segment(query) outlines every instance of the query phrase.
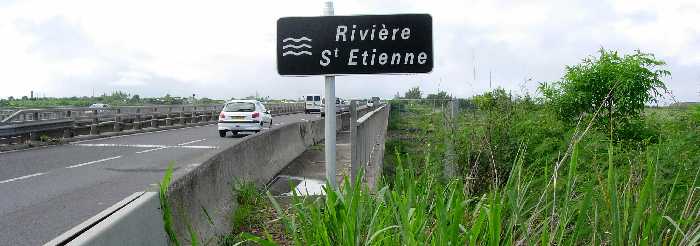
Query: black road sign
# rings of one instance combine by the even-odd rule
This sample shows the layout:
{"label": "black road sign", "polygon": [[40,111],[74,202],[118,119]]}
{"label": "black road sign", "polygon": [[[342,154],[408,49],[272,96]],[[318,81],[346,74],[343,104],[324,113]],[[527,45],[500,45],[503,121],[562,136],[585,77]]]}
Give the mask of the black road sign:
{"label": "black road sign", "polygon": [[332,16],[312,17],[290,17],[280,18],[277,23],[277,62],[279,75],[299,75],[373,74],[394,73],[426,73],[431,72],[433,67],[432,26],[432,17],[427,14],[401,14],[395,15]]}

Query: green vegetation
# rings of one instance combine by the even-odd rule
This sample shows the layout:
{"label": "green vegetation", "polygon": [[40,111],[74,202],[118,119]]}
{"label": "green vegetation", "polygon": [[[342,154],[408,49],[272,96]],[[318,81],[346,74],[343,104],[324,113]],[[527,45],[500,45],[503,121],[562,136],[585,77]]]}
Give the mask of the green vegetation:
{"label": "green vegetation", "polygon": [[168,94],[162,97],[142,98],[137,94],[131,95],[124,92],[118,91],[110,94],[105,94],[95,97],[90,97],[44,98],[27,98],[26,96],[20,99],[10,97],[6,99],[0,99],[0,108],[31,108],[54,107],[86,107],[96,103],[101,103],[108,104],[112,106],[130,106],[153,105],[165,105],[196,104],[204,105],[207,104],[218,104],[224,102],[221,100],[214,100],[207,98],[195,99],[184,97],[174,97]]}
{"label": "green vegetation", "polygon": [[168,197],[167,193],[168,191],[168,187],[170,184],[173,171],[173,167],[174,163],[171,162],[168,167],[162,180],[158,183],[159,187],[159,198],[161,211],[163,218],[164,225],[164,229],[172,245],[180,245],[173,227],[172,209],[168,202]]}
{"label": "green vegetation", "polygon": [[[601,58],[584,60],[582,64],[568,68],[566,77],[554,86],[543,86],[545,98],[518,97],[499,89],[460,101],[461,113],[452,126],[447,124],[444,108],[428,102],[392,101],[383,180],[376,191],[367,190],[364,186],[343,184],[339,190],[326,190],[326,196],[314,198],[294,196],[290,207],[274,206],[289,238],[277,243],[303,245],[595,245],[697,245],[700,240],[700,193],[700,107],[680,108],[648,108],[643,106],[665,88],[659,79],[668,73],[655,67],[663,64],[644,53],[620,57],[614,52],[601,51]],[[443,176],[449,143],[453,143],[459,175],[453,179]],[[255,242],[267,245],[272,243],[269,237],[259,237]],[[416,96],[417,87],[405,96]]]}
{"label": "green vegetation", "polygon": [[611,130],[613,119],[618,126],[616,132],[621,132],[618,136],[622,138],[636,137],[634,133],[640,126],[639,117],[646,103],[655,102],[658,97],[666,93],[666,88],[662,80],[665,77],[670,76],[670,72],[661,68],[666,63],[655,59],[654,54],[648,54],[638,51],[630,55],[619,56],[617,52],[601,49],[599,57],[585,58],[581,64],[566,67],[566,73],[562,80],[551,85],[544,83],[539,86],[549,105],[562,120],[571,122],[579,119],[585,113],[592,116],[597,110],[604,109],[605,113],[597,117],[599,124]]}
{"label": "green vegetation", "polygon": [[405,94],[404,98],[409,99],[421,99],[422,97],[422,92],[421,92],[419,87],[417,86],[408,90]]}

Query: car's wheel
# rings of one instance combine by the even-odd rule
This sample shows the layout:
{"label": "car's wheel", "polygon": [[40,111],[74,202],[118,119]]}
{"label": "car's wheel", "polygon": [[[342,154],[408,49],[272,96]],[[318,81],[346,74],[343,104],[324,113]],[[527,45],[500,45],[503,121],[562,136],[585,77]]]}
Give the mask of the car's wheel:
{"label": "car's wheel", "polygon": [[219,136],[222,137],[226,137],[226,131],[224,130],[219,130]]}

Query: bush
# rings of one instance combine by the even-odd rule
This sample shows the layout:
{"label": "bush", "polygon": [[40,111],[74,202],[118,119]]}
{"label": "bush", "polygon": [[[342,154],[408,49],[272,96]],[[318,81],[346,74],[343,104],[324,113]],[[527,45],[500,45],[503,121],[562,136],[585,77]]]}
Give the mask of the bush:
{"label": "bush", "polygon": [[610,130],[614,129],[616,139],[639,139],[635,130],[625,131],[627,129],[639,127],[638,121],[646,103],[654,102],[667,91],[662,79],[670,75],[670,72],[661,68],[665,63],[655,58],[653,54],[643,53],[638,50],[633,54],[621,56],[615,51],[607,51],[601,48],[598,57],[585,58],[579,65],[567,66],[566,72],[562,80],[551,84],[542,83],[539,89],[543,94],[547,102],[559,116],[563,120],[571,123],[575,122],[584,114],[595,118],[598,127]]}

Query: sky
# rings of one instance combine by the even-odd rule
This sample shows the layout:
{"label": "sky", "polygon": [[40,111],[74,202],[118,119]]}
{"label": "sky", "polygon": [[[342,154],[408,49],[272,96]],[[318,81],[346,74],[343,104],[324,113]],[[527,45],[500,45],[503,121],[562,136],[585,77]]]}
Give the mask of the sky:
{"label": "sky", "polygon": [[[143,96],[195,96],[222,99],[243,97],[257,94],[274,98],[298,98],[305,94],[322,94],[324,83],[322,77],[281,77],[276,70],[276,20],[286,16],[320,16],[323,12],[323,0],[269,1],[237,1],[121,0],[117,1],[83,0],[42,1],[0,0],[0,98],[28,96],[32,90],[39,96],[55,97],[96,95],[120,91]],[[434,69],[430,74],[340,76],[336,78],[336,95],[344,98],[391,97],[418,85],[426,94],[444,90],[457,97],[467,97],[499,86],[516,94],[535,93],[538,83],[558,81],[568,65],[573,65],[596,53],[601,47],[627,54],[639,49],[665,61],[672,75],[664,80],[674,96],[663,101],[700,101],[700,0],[605,0],[539,1],[477,0],[473,1],[409,0],[336,0],[335,15],[427,13],[433,17]]]}

